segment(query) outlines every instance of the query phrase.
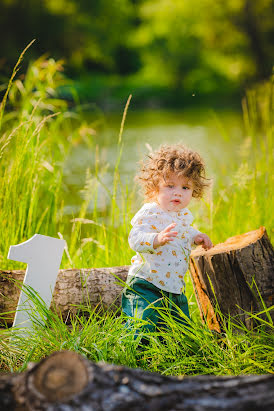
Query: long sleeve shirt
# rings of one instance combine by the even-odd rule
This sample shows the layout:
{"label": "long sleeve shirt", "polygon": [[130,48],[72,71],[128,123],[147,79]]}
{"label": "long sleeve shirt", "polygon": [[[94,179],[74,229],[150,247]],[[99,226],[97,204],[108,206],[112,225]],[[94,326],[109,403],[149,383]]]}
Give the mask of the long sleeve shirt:
{"label": "long sleeve shirt", "polygon": [[[129,245],[137,254],[131,258],[131,266],[128,274],[129,278],[133,276],[137,276],[150,282],[160,289],[177,294],[181,294],[185,286],[184,277],[188,267],[189,258],[191,250],[191,246],[194,242],[194,237],[201,232],[190,226],[194,218],[191,213],[186,207],[178,212],[169,212],[162,210],[156,202],[144,204],[131,221],[133,227],[129,234]],[[153,242],[158,233],[172,223],[177,223],[172,231],[177,231],[178,233],[174,240],[156,249],[153,248]]]}

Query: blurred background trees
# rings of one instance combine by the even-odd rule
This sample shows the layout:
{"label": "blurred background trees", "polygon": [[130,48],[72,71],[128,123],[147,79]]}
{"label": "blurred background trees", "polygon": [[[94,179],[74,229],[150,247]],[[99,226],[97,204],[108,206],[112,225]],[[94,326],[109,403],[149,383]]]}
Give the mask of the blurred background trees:
{"label": "blurred background trees", "polygon": [[[101,78],[99,89],[109,88],[113,84],[122,89],[121,94],[148,87],[141,97],[144,103],[152,95],[158,93],[159,104],[164,103],[166,94],[174,96],[170,103],[195,95],[205,96],[207,98],[221,98],[240,95],[246,86],[269,77],[272,71],[274,48],[273,0],[156,0],[1,0],[0,9],[1,52],[0,57],[0,77],[2,84],[8,78],[20,53],[33,38],[37,39],[29,51],[24,64],[45,54],[56,59],[65,59],[65,75],[83,85],[85,99],[94,100],[95,79]],[[81,85],[78,89],[81,98]]]}

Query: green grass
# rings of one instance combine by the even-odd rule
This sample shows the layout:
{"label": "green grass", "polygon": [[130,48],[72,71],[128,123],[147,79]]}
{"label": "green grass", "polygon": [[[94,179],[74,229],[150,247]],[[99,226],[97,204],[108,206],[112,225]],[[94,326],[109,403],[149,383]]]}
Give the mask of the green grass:
{"label": "green grass", "polygon": [[[137,210],[135,205],[138,199],[136,186],[125,186],[120,182],[119,167],[123,146],[122,134],[127,107],[125,111],[120,132],[117,138],[118,153],[112,186],[105,186],[102,179],[107,168],[100,161],[100,149],[91,131],[96,125],[96,119],[88,125],[81,116],[81,107],[70,111],[66,102],[55,97],[55,89],[65,82],[62,74],[62,63],[41,58],[29,67],[24,80],[15,80],[16,67],[1,107],[0,172],[0,265],[1,269],[25,268],[25,264],[7,260],[9,246],[25,241],[37,233],[66,239],[68,247],[63,257],[61,268],[77,267],[81,268],[124,265],[129,264],[132,254],[127,241],[131,218]],[[109,312],[99,313],[88,306],[84,308],[89,318],[82,316],[80,310],[69,328],[56,314],[46,309],[35,293],[30,292],[36,308],[33,314],[33,328],[27,339],[15,330],[11,336],[11,329],[1,330],[0,350],[1,366],[2,371],[23,371],[29,361],[36,361],[57,350],[67,349],[76,351],[95,361],[102,360],[132,367],[140,367],[168,375],[223,374],[273,373],[273,325],[269,319],[264,323],[261,319],[257,328],[249,331],[243,326],[238,334],[229,319],[221,336],[213,333],[201,322],[189,276],[187,276],[187,289],[193,321],[191,331],[183,330],[168,317],[171,331],[162,335],[167,344],[162,344],[156,334],[149,335],[150,345],[141,350],[137,347],[139,340],[134,341],[133,332],[124,330],[122,317]],[[269,81],[249,91],[243,102],[243,120],[245,124],[246,136],[241,147],[234,148],[241,151],[241,164],[232,163],[229,170],[223,169],[202,204],[195,204],[193,211],[199,228],[209,233],[215,243],[223,241],[228,237],[257,228],[261,225],[266,226],[269,235],[273,240],[273,122],[273,82]],[[73,220],[63,214],[64,203],[63,166],[70,150],[82,141],[97,152],[94,168],[87,170],[81,210]],[[101,185],[110,199],[110,208],[102,213],[98,206],[98,189]],[[87,215],[88,205],[92,201],[94,210]],[[40,322],[39,315],[46,318],[46,323]]]}
{"label": "green grass", "polygon": [[[220,169],[218,178],[212,182],[212,186],[203,202],[203,207],[196,203],[193,212],[198,227],[209,234],[215,244],[235,235],[250,231],[258,228],[262,225],[266,227],[268,234],[273,243],[274,233],[274,217],[272,211],[274,207],[273,182],[274,158],[273,154],[274,148],[273,131],[274,105],[273,76],[269,81],[258,85],[247,91],[246,95],[242,102],[243,112],[243,122],[246,136],[240,145],[235,147],[235,158],[241,158],[236,162],[232,157],[230,164]],[[226,134],[223,139],[227,139]]]}
{"label": "green grass", "polygon": [[[160,314],[170,328],[166,331],[145,334],[149,340],[149,346],[138,346],[143,335],[142,331],[134,341],[134,331],[141,325],[139,320],[135,319],[135,328],[131,330],[126,330],[123,325],[125,319],[116,312],[107,311],[99,312],[88,305],[84,307],[85,313],[79,308],[79,314],[73,318],[69,327],[54,312],[50,311],[30,287],[26,287],[25,292],[32,301],[35,308],[30,314],[32,321],[32,329],[9,329],[1,331],[0,349],[0,362],[2,371],[20,372],[25,370],[29,361],[38,361],[56,350],[73,350],[93,361],[101,361],[133,367],[141,367],[150,371],[160,372],[165,375],[193,375],[202,374],[227,375],[272,373],[274,356],[274,332],[272,322],[258,320],[257,328],[251,331],[246,329],[243,325],[237,325],[239,332],[235,332],[236,323],[233,330],[233,321],[229,320],[224,324],[224,330],[222,334],[212,332],[198,321],[189,321],[189,327],[185,327],[175,322],[164,308],[160,309]],[[160,341],[160,335],[165,343]]]}

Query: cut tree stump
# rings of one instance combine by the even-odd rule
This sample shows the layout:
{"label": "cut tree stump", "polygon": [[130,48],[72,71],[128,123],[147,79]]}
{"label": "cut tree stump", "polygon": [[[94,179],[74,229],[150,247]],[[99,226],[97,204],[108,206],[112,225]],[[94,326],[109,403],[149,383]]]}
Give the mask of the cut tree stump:
{"label": "cut tree stump", "polygon": [[[65,269],[59,270],[52,300],[51,309],[55,308],[58,313],[61,313],[63,319],[69,323],[69,316],[76,314],[78,310],[75,306],[85,304],[93,308],[99,305],[106,308],[110,308],[114,310],[121,306],[121,296],[123,285],[119,280],[126,281],[129,266],[114,267],[93,269]],[[8,325],[12,325],[14,317],[14,313],[10,313],[16,310],[20,293],[20,289],[13,280],[22,283],[25,275],[25,270],[15,270],[11,271],[0,271],[0,313],[9,313],[4,317],[2,317]]]}
{"label": "cut tree stump", "polygon": [[0,374],[0,410],[43,411],[79,410],[102,411],[160,411],[164,410],[209,411],[231,410],[236,411],[253,411],[257,410],[270,411],[274,409],[274,374],[261,375],[225,376],[169,377],[137,369],[132,369],[122,366],[113,365],[102,362],[94,363],[73,352],[67,351],[63,351],[54,353],[37,364],[31,365],[27,371],[20,374]]}
{"label": "cut tree stump", "polygon": [[[206,252],[202,247],[198,247],[191,253],[190,262],[190,271],[193,284],[202,319],[206,320],[210,328],[220,331],[221,327],[221,321],[216,316],[214,312],[217,300],[221,313],[227,316],[229,315],[235,319],[240,319],[249,330],[256,324],[247,313],[254,313],[264,309],[263,308],[258,291],[267,308],[273,306],[274,290],[274,251],[266,232],[265,227],[260,227],[259,229],[240,235],[234,236],[219,244]],[[274,309],[268,312],[274,321]],[[257,291],[254,280],[257,286]]]}

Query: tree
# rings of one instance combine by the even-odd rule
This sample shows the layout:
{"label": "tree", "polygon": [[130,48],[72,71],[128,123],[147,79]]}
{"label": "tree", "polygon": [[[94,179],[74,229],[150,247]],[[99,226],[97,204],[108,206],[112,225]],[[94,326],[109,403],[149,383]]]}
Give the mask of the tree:
{"label": "tree", "polygon": [[248,0],[232,0],[224,1],[204,0],[194,0],[190,2],[162,0],[155,2],[150,0],[143,2],[140,11],[142,23],[135,35],[136,42],[141,43],[145,49],[145,63],[150,66],[151,76],[162,70],[171,85],[176,89],[180,88],[189,91],[197,89],[206,92],[211,92],[218,89],[223,85],[228,86],[246,85],[248,81],[264,79],[271,74],[272,58],[274,49],[270,39],[273,32],[273,22],[271,18],[271,0],[263,0],[255,2]]}

